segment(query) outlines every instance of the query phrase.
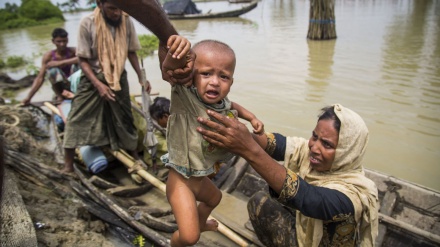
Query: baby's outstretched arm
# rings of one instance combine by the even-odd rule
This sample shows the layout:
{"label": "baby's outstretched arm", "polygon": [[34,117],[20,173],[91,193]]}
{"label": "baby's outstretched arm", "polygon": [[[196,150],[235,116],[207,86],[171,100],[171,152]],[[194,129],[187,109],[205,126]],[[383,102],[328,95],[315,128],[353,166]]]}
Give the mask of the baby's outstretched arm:
{"label": "baby's outstretched arm", "polygon": [[[162,65],[162,69],[166,71],[167,73],[173,71],[177,69],[181,69],[185,67],[187,62],[187,54],[189,53],[191,45],[189,41],[185,38],[181,36],[176,35],[172,35],[168,40],[167,45],[169,48],[168,52]],[[169,82],[173,84],[170,80]]]}
{"label": "baby's outstretched arm", "polygon": [[174,59],[180,59],[185,57],[188,53],[191,47],[191,43],[185,38],[181,36],[177,35],[173,35],[171,36],[170,36],[167,42],[168,52]]}
{"label": "baby's outstretched arm", "polygon": [[259,135],[263,134],[264,132],[264,123],[257,118],[254,114],[246,109],[240,105],[234,102],[232,102],[231,108],[237,111],[238,115],[238,117],[246,120],[250,122],[253,128],[253,133]]}

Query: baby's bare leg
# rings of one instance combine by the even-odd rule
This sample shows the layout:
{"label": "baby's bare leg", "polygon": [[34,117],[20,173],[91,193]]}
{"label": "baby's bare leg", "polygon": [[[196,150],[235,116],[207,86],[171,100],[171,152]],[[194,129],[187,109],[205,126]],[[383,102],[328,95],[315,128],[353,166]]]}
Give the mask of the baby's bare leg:
{"label": "baby's bare leg", "polygon": [[201,183],[201,188],[202,188],[196,196],[196,200],[200,202],[197,209],[198,210],[199,218],[200,230],[201,232],[206,231],[217,231],[218,227],[218,222],[214,220],[207,220],[213,209],[220,203],[222,196],[221,192],[212,182],[208,177],[204,177]]}
{"label": "baby's bare leg", "polygon": [[173,169],[170,169],[166,187],[166,192],[168,200],[171,206],[179,229],[173,233],[171,240],[171,246],[175,247],[195,245],[200,237],[200,229],[198,217],[196,200],[193,192],[189,186],[188,180]]}

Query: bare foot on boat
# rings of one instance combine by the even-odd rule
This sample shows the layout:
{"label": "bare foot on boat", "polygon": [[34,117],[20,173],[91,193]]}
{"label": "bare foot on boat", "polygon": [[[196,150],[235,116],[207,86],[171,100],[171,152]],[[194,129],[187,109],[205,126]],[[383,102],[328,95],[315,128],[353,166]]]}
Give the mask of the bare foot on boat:
{"label": "bare foot on boat", "polygon": [[201,232],[208,231],[217,231],[218,229],[218,227],[219,223],[214,219],[208,219],[206,222],[205,226],[201,229]]}

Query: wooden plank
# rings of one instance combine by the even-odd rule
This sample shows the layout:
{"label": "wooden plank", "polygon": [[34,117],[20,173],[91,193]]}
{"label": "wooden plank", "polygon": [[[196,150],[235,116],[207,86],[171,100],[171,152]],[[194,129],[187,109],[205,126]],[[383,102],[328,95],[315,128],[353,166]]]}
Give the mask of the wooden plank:
{"label": "wooden plank", "polygon": [[397,220],[389,216],[384,215],[380,213],[379,214],[379,221],[381,221],[391,225],[417,235],[428,239],[436,243],[436,244],[440,244],[440,236],[426,231],[409,224],[402,221]]}
{"label": "wooden plank", "polygon": [[[218,223],[218,231],[233,241],[240,246],[249,246],[249,243],[239,235],[232,231],[225,225],[221,221],[216,219],[209,215],[209,219],[215,219]],[[137,174],[152,184],[157,188],[163,193],[166,194],[166,185],[155,177],[143,169],[137,170]],[[107,150],[115,157],[120,161],[128,168],[132,168],[134,165],[134,159],[126,153],[112,150]]]}
{"label": "wooden plank", "polygon": [[91,191],[92,191],[94,195],[98,197],[100,201],[108,206],[111,210],[125,221],[129,225],[136,229],[140,232],[146,237],[151,240],[156,244],[160,246],[166,247],[170,246],[167,238],[143,224],[139,222],[130,215],[122,208],[118,205],[109,197],[94,187],[86,177],[85,177],[75,164],[74,166],[75,171],[78,176],[83,184]]}
{"label": "wooden plank", "polygon": [[[397,197],[396,193],[391,191],[387,191],[383,199],[381,204],[380,211],[383,215],[391,216],[392,213],[396,204]],[[384,241],[385,237],[387,233],[387,226],[383,224],[379,224],[379,233],[376,239],[376,246],[381,246]]]}
{"label": "wooden plank", "polygon": [[211,214],[219,220],[223,222],[230,228],[234,231],[251,241],[252,241],[255,245],[265,247],[258,239],[255,233],[245,228],[245,223],[249,221],[247,210],[247,202],[227,193],[222,192],[222,199],[220,203],[214,210]]}

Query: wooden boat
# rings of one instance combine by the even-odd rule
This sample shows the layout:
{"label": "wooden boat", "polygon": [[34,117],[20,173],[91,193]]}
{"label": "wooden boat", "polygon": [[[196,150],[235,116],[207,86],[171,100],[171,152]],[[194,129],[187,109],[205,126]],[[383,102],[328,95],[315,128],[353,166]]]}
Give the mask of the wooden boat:
{"label": "wooden boat", "polygon": [[229,3],[248,3],[252,1],[253,0],[228,0]]}
{"label": "wooden boat", "polygon": [[[168,246],[171,234],[176,228],[173,216],[164,193],[167,170],[163,168],[156,177],[142,169],[137,172],[141,177],[148,181],[141,185],[136,184],[132,179],[128,171],[133,169],[134,160],[123,152],[111,152],[124,166],[120,165],[99,175],[91,175],[80,162],[75,165],[75,170],[89,193],[87,200],[96,202],[107,210],[113,213],[131,227],[157,246]],[[376,246],[440,246],[440,192],[365,168],[366,175],[375,182],[379,191],[380,203],[379,220],[380,218],[379,235],[376,241]],[[247,201],[256,191],[267,190],[267,184],[243,158],[235,157],[228,162],[221,165],[221,169],[212,180],[222,191],[223,197],[219,206],[210,214],[222,224],[219,232],[205,232],[197,246],[263,246],[256,236],[249,221],[247,210]],[[97,211],[90,207],[92,213]]]}
{"label": "wooden boat", "polygon": [[[440,246],[440,192],[393,177],[381,173],[370,169],[365,169],[366,176],[373,180],[376,184],[379,190],[380,202],[379,221],[380,219],[379,235],[376,241],[376,246]],[[234,164],[224,170],[224,174],[216,179],[215,183],[225,194],[219,207],[219,211],[215,211],[213,215],[227,224],[235,231],[250,239],[254,237],[252,226],[246,223],[248,219],[247,215],[243,213],[243,218],[238,219],[227,214],[222,207],[228,207],[227,205],[234,202],[234,210],[246,212],[246,203],[248,198],[256,192],[262,190],[267,190],[265,181],[240,157]],[[242,203],[237,203],[238,199],[242,199]]]}
{"label": "wooden boat", "polygon": [[169,19],[199,19],[216,18],[237,17],[250,11],[257,7],[258,3],[258,0],[253,0],[248,4],[244,5],[240,8],[232,10],[220,12],[211,12],[211,9],[210,11],[206,13],[190,14],[168,14]]}
{"label": "wooden boat", "polygon": [[[440,193],[372,170],[366,170],[366,175],[372,179],[378,186],[381,201],[379,238],[376,240],[377,246],[439,246],[440,242],[439,230],[440,224],[438,220],[440,215]],[[111,199],[109,205],[115,204],[119,207],[111,210],[115,212],[125,212],[121,218],[151,241],[160,246],[167,246],[166,240],[176,226],[170,209],[163,192],[158,188],[148,183],[141,185],[135,185],[126,171],[120,167],[110,172],[114,176],[101,176],[101,180],[109,180],[109,177],[113,177],[114,181],[111,189],[98,184],[106,184],[96,182],[97,177],[93,176],[83,169],[77,167],[77,172],[82,178],[83,183],[89,183],[88,188],[101,197],[105,195]],[[248,198],[256,192],[262,190],[267,190],[267,186],[264,180],[250,167],[246,161],[240,158],[236,158],[225,164],[213,181],[222,190],[223,196],[221,203],[211,215],[246,241],[241,245],[216,233],[202,233],[202,239],[198,246],[245,246],[250,245],[263,246],[257,238],[249,221],[246,208]],[[142,229],[151,228],[150,233]],[[132,220],[137,217],[136,225]],[[127,194],[131,194],[131,198],[126,198]],[[144,219],[138,216],[143,215]],[[118,178],[114,179],[117,174]]]}

